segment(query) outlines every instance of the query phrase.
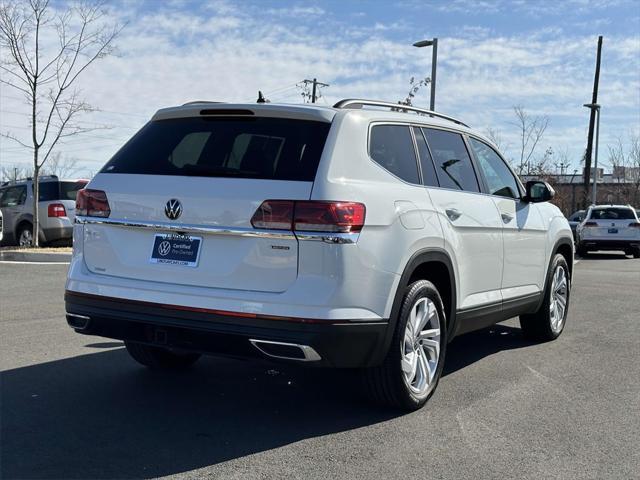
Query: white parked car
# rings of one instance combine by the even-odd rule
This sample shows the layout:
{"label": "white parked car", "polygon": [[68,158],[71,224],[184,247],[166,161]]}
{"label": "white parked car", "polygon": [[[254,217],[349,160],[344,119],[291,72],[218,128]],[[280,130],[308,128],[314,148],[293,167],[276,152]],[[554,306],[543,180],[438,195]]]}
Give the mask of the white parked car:
{"label": "white parked car", "polygon": [[576,227],[577,239],[577,250],[579,255],[584,256],[590,251],[603,250],[609,250],[624,251],[626,255],[631,255],[635,258],[640,258],[640,221],[634,208],[627,205],[597,205],[589,208],[583,221]]}
{"label": "white parked car", "polygon": [[544,182],[528,182],[526,190],[490,141],[458,120],[433,112],[377,101],[343,100],[332,108],[307,105],[195,103],[161,110],[105,165],[78,197],[74,244],[65,297],[68,323],[79,333],[123,339],[132,358],[152,368],[187,367],[204,354],[260,357],[327,367],[360,367],[373,398],[408,410],[422,406],[435,389],[442,371],[447,345],[455,336],[519,315],[524,334],[540,340],[552,340],[562,333],[568,310],[573,262],[573,236],[564,215],[548,201],[555,192]]}

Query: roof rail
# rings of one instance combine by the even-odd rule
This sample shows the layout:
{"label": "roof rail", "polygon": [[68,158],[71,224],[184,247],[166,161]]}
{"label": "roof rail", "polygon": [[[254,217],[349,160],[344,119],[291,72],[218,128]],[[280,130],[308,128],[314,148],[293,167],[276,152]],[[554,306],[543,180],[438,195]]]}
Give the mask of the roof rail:
{"label": "roof rail", "polygon": [[[28,181],[32,181],[33,177],[29,176],[29,177],[18,178],[11,180],[9,180],[2,182],[1,186],[5,187],[4,186],[16,184],[22,182]],[[54,174],[50,174],[52,175],[39,175],[39,181],[45,179],[58,179],[58,176]]]}
{"label": "roof rail", "polygon": [[345,99],[336,103],[333,107],[336,108],[361,108],[364,106],[369,106],[386,107],[393,110],[406,111],[411,111],[420,114],[444,119],[468,128],[470,128],[468,125],[455,118],[426,109],[412,106],[381,101],[360,99]]}

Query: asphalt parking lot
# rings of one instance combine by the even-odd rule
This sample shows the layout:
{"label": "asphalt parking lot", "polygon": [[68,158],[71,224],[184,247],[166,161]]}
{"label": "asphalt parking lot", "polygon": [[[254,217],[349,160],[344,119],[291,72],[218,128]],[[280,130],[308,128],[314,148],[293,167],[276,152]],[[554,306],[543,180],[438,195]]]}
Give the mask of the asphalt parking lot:
{"label": "asphalt parking lot", "polygon": [[148,371],[131,361],[120,342],[75,334],[65,325],[63,296],[66,265],[0,264],[0,478],[150,478],[157,477],[242,479],[265,478],[440,478],[463,479],[500,478],[536,479],[545,478],[637,478],[640,470],[640,262],[610,253],[582,259],[577,266],[566,330],[555,343],[527,344],[513,320],[490,329],[459,337],[449,348],[444,376],[435,395],[424,410],[405,415],[363,403],[352,374],[212,358],[205,359],[188,372],[163,374]]}

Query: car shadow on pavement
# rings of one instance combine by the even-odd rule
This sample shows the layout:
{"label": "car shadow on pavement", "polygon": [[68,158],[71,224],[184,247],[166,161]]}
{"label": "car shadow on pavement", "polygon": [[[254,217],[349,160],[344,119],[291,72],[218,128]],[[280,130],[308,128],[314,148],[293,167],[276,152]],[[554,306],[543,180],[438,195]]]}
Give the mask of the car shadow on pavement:
{"label": "car shadow on pavement", "polygon": [[[152,372],[135,364],[122,347],[110,350],[1,372],[0,436],[2,443],[0,454],[0,478],[149,478],[185,472],[289,444],[300,440],[358,428],[392,419],[402,413],[368,404],[360,394],[355,372],[318,369],[305,369],[294,366],[205,357],[192,369],[182,372]],[[501,350],[527,346],[516,328],[501,326],[465,335],[451,343],[445,369],[446,375]]]}
{"label": "car shadow on pavement", "polygon": [[535,342],[528,340],[523,336],[520,328],[499,324],[491,327],[462,335],[454,339],[447,347],[446,361],[444,367],[443,376],[453,373],[474,363],[486,357],[502,351],[528,347],[537,344]]}

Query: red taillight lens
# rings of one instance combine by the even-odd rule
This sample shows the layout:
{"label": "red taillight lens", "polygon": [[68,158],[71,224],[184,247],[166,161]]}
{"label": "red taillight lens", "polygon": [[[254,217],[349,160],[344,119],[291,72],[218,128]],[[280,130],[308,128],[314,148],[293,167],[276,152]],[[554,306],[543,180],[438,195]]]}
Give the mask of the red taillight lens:
{"label": "red taillight lens", "polygon": [[364,224],[365,212],[365,207],[362,203],[348,202],[296,202],[294,220],[294,230],[299,231],[340,232],[360,232]]}
{"label": "red taillight lens", "polygon": [[629,227],[638,228],[640,228],[640,223],[638,222],[633,222],[629,224]]}
{"label": "red taillight lens", "polygon": [[265,200],[252,216],[251,223],[254,228],[263,229],[304,231],[315,232],[360,232],[364,224],[365,207],[362,203],[348,202],[327,202],[305,201],[275,200]]}
{"label": "red taillight lens", "polygon": [[252,217],[251,222],[254,228],[262,229],[285,230],[291,230],[292,226],[294,206],[294,202],[285,200],[266,200],[261,204]]}
{"label": "red taillight lens", "polygon": [[64,206],[65,205],[56,203],[54,204],[49,204],[48,209],[48,217],[65,217],[66,215],[66,211]]}
{"label": "red taillight lens", "polygon": [[584,225],[584,227],[598,227],[598,226],[597,222],[586,222]]}
{"label": "red taillight lens", "polygon": [[78,190],[76,201],[76,215],[84,216],[105,217],[109,217],[110,213],[110,208],[105,191],[87,189]]}

